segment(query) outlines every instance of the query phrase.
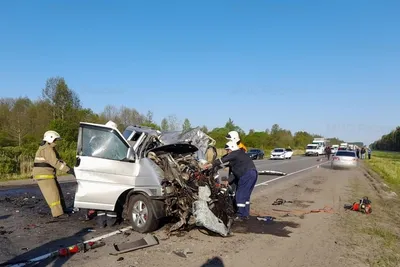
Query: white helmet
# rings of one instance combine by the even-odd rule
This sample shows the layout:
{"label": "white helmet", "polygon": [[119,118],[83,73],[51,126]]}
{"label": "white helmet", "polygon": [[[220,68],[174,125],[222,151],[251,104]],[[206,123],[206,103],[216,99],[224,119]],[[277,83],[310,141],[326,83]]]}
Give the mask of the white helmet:
{"label": "white helmet", "polygon": [[105,125],[112,128],[117,129],[117,124],[114,122],[110,120],[111,121],[108,121]]}
{"label": "white helmet", "polygon": [[230,140],[231,141],[236,142],[240,141],[239,133],[236,131],[231,131],[226,135],[226,139]]}
{"label": "white helmet", "polygon": [[225,146],[225,150],[228,150],[235,151],[239,149],[238,144],[237,146],[236,142],[232,141],[228,141]]}
{"label": "white helmet", "polygon": [[44,135],[43,140],[49,143],[52,143],[56,140],[60,140],[61,138],[59,134],[55,131],[50,130],[50,131],[45,132]]}

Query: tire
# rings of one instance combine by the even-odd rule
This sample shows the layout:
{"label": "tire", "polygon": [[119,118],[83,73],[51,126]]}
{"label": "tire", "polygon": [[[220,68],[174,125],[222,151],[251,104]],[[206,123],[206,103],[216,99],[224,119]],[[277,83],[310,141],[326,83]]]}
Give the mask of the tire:
{"label": "tire", "polygon": [[[157,229],[159,224],[159,220],[155,219],[154,210],[152,202],[149,198],[144,195],[140,194],[136,194],[131,196],[129,200],[128,209],[128,217],[134,231],[141,233],[151,232]],[[142,212],[142,216],[140,216],[140,220],[136,220],[139,212]],[[145,208],[148,208],[146,213]]]}

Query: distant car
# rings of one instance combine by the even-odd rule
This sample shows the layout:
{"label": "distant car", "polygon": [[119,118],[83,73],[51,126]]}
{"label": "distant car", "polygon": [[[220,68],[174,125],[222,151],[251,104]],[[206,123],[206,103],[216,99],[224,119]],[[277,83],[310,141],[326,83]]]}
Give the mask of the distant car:
{"label": "distant car", "polygon": [[251,159],[255,160],[259,159],[263,159],[264,157],[264,151],[260,149],[250,149],[247,153],[247,155],[249,155]]}
{"label": "distant car", "polygon": [[285,158],[287,159],[291,159],[292,155],[293,157],[293,153],[292,149],[288,148],[286,149],[285,150]]}
{"label": "distant car", "polygon": [[286,157],[285,156],[286,152],[284,148],[276,148],[271,152],[270,159],[283,159],[283,161]]}
{"label": "distant car", "polygon": [[338,150],[338,148],[334,147],[332,147],[331,150],[331,154],[335,154]]}
{"label": "distant car", "polygon": [[354,151],[342,150],[338,150],[332,158],[331,164],[331,168],[333,169],[338,168],[353,168],[358,166],[358,159],[355,152]]}

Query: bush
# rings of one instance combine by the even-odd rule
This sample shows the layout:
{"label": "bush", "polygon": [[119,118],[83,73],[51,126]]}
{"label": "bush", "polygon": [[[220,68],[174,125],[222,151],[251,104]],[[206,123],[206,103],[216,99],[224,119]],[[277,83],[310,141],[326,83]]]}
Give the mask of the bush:
{"label": "bush", "polygon": [[[1,178],[6,178],[12,175],[26,176],[30,176],[32,171],[35,154],[39,146],[37,143],[31,143],[22,147],[6,147],[0,148],[0,172]],[[61,142],[57,148],[61,158],[71,167],[75,164],[76,156],[76,142]]]}

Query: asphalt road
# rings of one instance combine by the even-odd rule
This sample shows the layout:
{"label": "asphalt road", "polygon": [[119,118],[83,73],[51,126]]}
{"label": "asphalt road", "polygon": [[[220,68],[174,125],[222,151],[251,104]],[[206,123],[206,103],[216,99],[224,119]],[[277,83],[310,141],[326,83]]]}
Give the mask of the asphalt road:
{"label": "asphalt road", "polygon": [[[81,211],[62,221],[54,221],[37,185],[32,184],[28,185],[17,185],[4,187],[4,184],[0,189],[0,263],[9,259],[17,260],[28,259],[48,252],[57,249],[61,246],[76,244],[79,240],[92,238],[117,230],[118,226],[107,229],[98,229],[93,221],[84,221],[82,218],[85,211]],[[267,159],[254,161],[256,166],[259,171],[266,170],[273,170],[285,172],[287,176],[281,176],[259,175],[255,190],[259,190],[263,185],[272,186],[277,183],[282,183],[297,175],[305,175],[309,169],[325,163],[326,159],[322,156],[316,157],[295,156],[288,160],[271,160]],[[67,181],[61,184],[65,200],[68,206],[72,206],[76,183],[68,181],[65,177]],[[226,175],[227,171],[222,171],[221,176]],[[128,225],[122,225],[118,227],[124,227]],[[94,228],[95,232],[90,231]]]}
{"label": "asphalt road", "polygon": [[[287,173],[287,176],[264,175],[259,175],[256,185],[256,188],[262,185],[273,185],[273,183],[280,182],[284,181],[286,179],[290,179],[290,177],[296,174],[299,174],[308,170],[314,166],[316,166],[327,161],[324,156],[315,157],[295,156],[291,159],[279,160],[268,160],[270,159],[256,160],[254,162],[258,171],[269,170],[279,171]],[[227,171],[220,171],[221,176],[227,176]]]}

